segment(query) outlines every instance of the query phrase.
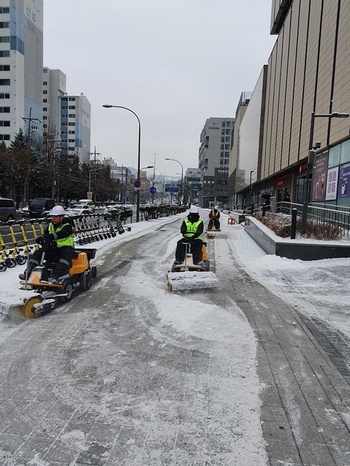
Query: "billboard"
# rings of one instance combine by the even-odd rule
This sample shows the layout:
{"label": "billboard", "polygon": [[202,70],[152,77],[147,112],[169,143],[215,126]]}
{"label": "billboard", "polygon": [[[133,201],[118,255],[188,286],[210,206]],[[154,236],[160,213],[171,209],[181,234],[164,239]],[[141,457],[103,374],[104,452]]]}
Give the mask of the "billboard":
{"label": "billboard", "polygon": [[338,199],[350,198],[350,164],[347,164],[347,165],[340,167],[339,173],[338,190]]}
{"label": "billboard", "polygon": [[175,194],[179,193],[179,186],[177,185],[171,184],[167,184],[166,182],[165,186],[165,190],[164,188],[165,193],[168,193]]}
{"label": "billboard", "polygon": [[312,190],[311,201],[324,201],[326,197],[326,177],[328,162],[328,152],[326,152],[317,157],[314,164],[312,180]]}
{"label": "billboard", "polygon": [[335,200],[337,196],[338,175],[338,167],[335,167],[328,170],[327,175],[326,197],[326,200]]}

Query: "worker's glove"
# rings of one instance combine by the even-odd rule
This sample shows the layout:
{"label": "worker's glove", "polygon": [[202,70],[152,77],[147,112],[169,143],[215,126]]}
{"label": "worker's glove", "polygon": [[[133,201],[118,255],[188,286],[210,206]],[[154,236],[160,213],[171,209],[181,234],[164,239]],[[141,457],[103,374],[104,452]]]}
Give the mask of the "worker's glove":
{"label": "worker's glove", "polygon": [[43,246],[45,242],[45,240],[43,236],[40,236],[36,238],[35,242],[40,245]]}
{"label": "worker's glove", "polygon": [[45,235],[37,237],[36,239],[36,243],[42,245],[40,246],[52,247],[55,245],[54,236],[51,234],[45,234]]}

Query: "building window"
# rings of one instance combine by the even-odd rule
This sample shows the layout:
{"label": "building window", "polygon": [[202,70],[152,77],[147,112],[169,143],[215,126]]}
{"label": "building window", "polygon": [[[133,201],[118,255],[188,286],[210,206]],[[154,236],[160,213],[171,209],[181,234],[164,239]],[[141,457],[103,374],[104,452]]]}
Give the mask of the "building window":
{"label": "building window", "polygon": [[43,99],[43,103],[47,103],[47,99],[45,99],[47,98]]}
{"label": "building window", "polygon": [[0,113],[10,113],[10,107],[0,107]]}
{"label": "building window", "polygon": [[47,95],[48,91],[47,93],[47,90],[44,90],[43,93],[45,95]]}
{"label": "building window", "polygon": [[10,79],[0,79],[0,86],[7,86],[11,84]]}
{"label": "building window", "polygon": [[69,97],[69,101],[75,101],[76,100],[75,97]]}
{"label": "building window", "polygon": [[10,51],[8,50],[4,50],[0,51],[0,57],[10,57]]}
{"label": "building window", "polygon": [[10,71],[10,65],[0,65],[0,71]]}
{"label": "building window", "polygon": [[0,13],[4,14],[8,14],[10,11],[9,7],[0,7]]}
{"label": "building window", "polygon": [[0,127],[10,127],[10,121],[1,121],[0,119]]}
{"label": "building window", "polygon": [[74,110],[77,108],[74,106],[69,106],[69,110]]}
{"label": "building window", "polygon": [[10,98],[10,94],[8,93],[0,93],[0,99],[8,99]]}
{"label": "building window", "polygon": [[0,22],[0,29],[3,28],[9,28],[9,22]]}
{"label": "building window", "polygon": [[48,82],[47,84],[47,81],[43,81],[43,85],[46,86],[47,86]]}
{"label": "building window", "polygon": [[0,43],[9,43],[10,41],[10,37],[8,36],[0,36]]}
{"label": "building window", "polygon": [[47,120],[48,117],[47,116],[43,116],[43,120]]}

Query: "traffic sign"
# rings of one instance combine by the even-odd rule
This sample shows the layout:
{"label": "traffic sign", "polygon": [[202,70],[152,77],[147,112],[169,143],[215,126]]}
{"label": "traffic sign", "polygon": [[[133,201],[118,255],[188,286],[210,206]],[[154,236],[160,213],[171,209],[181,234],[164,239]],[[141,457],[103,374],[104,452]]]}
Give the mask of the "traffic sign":
{"label": "traffic sign", "polygon": [[139,180],[135,180],[134,185],[135,186],[133,187],[140,188],[141,183],[140,182]]}
{"label": "traffic sign", "polygon": [[151,188],[150,186],[150,192],[151,194],[155,194],[156,192],[156,187],[152,186]]}

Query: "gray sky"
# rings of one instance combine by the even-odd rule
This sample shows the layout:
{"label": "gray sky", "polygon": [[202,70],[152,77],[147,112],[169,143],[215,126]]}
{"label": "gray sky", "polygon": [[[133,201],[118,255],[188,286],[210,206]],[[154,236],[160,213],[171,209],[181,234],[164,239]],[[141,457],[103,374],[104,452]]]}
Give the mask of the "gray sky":
{"label": "gray sky", "polygon": [[100,158],[113,158],[117,164],[137,167],[138,122],[134,115],[123,109],[103,109],[102,104],[122,105],[134,111],[140,119],[142,132],[141,145],[141,168],[155,163],[156,177],[161,174],[176,176],[181,170],[179,163],[164,161],[165,157],[177,159],[186,167],[197,167],[200,132],[208,117],[233,117],[241,92],[253,90],[263,65],[267,63],[276,37],[269,34],[270,26],[271,0],[127,0],[47,0],[44,6],[44,66],[54,69],[60,69],[67,75],[67,93],[72,94],[85,94],[92,106],[91,150],[101,154]]}

